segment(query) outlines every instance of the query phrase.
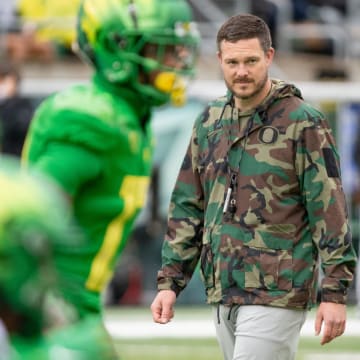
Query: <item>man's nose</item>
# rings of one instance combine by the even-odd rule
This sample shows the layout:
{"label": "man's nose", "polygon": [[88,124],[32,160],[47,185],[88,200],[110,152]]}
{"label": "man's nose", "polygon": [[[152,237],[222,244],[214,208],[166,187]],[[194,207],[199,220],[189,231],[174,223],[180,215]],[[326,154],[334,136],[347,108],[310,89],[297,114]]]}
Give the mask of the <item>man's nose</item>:
{"label": "man's nose", "polygon": [[236,73],[237,75],[242,77],[243,76],[247,76],[249,74],[248,67],[245,65],[247,64],[239,63],[236,69]]}

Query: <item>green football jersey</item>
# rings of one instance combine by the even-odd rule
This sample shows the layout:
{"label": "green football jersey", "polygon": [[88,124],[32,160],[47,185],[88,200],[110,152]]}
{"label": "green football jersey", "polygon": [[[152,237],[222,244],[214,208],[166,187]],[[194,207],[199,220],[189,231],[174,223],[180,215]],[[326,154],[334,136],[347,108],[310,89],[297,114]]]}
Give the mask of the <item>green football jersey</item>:
{"label": "green football jersey", "polygon": [[[66,297],[83,312],[92,311],[98,312],[100,308],[100,294],[113,274],[113,270],[118,257],[125,245],[136,216],[144,204],[150,179],[152,150],[152,136],[149,122],[150,116],[150,108],[146,103],[145,99],[125,88],[107,88],[111,86],[96,76],[88,85],[78,85],[48,98],[40,106],[36,112],[31,124],[23,151],[22,160],[52,177],[70,197],[73,205],[75,218],[84,231],[87,238],[87,246],[65,248],[57,256],[56,260],[60,275],[72,281],[74,288],[65,289]],[[85,291],[78,293],[76,284],[80,284]]]}

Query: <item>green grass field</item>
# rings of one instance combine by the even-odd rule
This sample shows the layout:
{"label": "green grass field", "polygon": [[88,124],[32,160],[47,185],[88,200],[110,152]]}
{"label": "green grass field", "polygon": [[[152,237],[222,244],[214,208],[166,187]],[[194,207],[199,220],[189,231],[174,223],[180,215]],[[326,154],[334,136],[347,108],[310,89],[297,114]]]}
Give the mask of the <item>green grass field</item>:
{"label": "green grass field", "polygon": [[[116,345],[122,360],[185,360],[221,360],[222,358],[218,345],[215,339],[191,339],[181,338],[177,339],[167,338],[166,339],[124,340],[117,340]],[[356,337],[342,337],[325,346],[319,345],[319,339],[307,338],[301,338],[297,355],[296,360],[351,360],[360,359],[360,340]]]}
{"label": "green grass field", "polygon": [[[222,356],[215,338],[202,338],[198,339],[184,338],[158,338],[150,339],[115,339],[116,346],[122,360],[195,360],[222,360]],[[305,337],[301,337],[297,356],[295,360],[351,360],[360,359],[360,338],[355,336],[344,336],[336,339],[331,343],[324,346],[320,346],[320,338],[315,336]],[[140,308],[121,308],[107,312],[107,316],[112,317],[117,317],[121,322],[121,319],[131,319],[146,318],[151,322],[151,317],[148,309]],[[191,318],[198,317],[200,319],[211,315],[208,307],[193,307],[189,308],[178,308],[175,315],[182,318],[191,317]],[[350,308],[348,312],[348,317],[355,316],[355,310]],[[314,316],[316,310],[312,310],[310,316]]]}

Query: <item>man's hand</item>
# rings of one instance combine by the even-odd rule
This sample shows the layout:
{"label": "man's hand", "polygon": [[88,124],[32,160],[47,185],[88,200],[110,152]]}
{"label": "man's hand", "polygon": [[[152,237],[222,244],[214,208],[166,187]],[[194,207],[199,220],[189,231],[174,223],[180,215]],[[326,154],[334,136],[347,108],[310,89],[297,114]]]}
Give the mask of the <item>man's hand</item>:
{"label": "man's hand", "polygon": [[344,333],[345,329],[346,321],[346,306],[343,304],[339,304],[327,302],[321,302],[316,315],[315,326],[315,334],[319,335],[321,331],[324,322],[323,335],[321,341],[321,345],[328,343],[336,337],[340,336]]}
{"label": "man's hand", "polygon": [[162,324],[166,324],[173,318],[174,314],[173,306],[176,301],[176,295],[174,291],[170,290],[161,290],[157,295],[152,303],[150,307],[152,314],[154,322]]}

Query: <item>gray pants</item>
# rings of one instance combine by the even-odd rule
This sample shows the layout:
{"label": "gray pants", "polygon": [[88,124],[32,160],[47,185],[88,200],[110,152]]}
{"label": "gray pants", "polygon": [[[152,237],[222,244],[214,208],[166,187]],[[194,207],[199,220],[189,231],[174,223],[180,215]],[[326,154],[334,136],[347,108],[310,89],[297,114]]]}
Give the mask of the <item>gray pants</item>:
{"label": "gray pants", "polygon": [[360,314],[360,262],[358,262],[356,268],[356,273],[355,278],[356,282],[355,286],[356,294],[356,298],[358,309],[358,317]]}
{"label": "gray pants", "polygon": [[307,310],[294,310],[264,306],[255,305],[235,306],[231,308],[220,305],[219,308],[213,305],[213,314],[217,337],[225,360],[294,360],[296,354],[301,328],[305,321]]}
{"label": "gray pants", "polygon": [[6,360],[10,359],[10,355],[9,342],[7,331],[4,324],[3,323],[1,319],[0,321],[0,360]]}

